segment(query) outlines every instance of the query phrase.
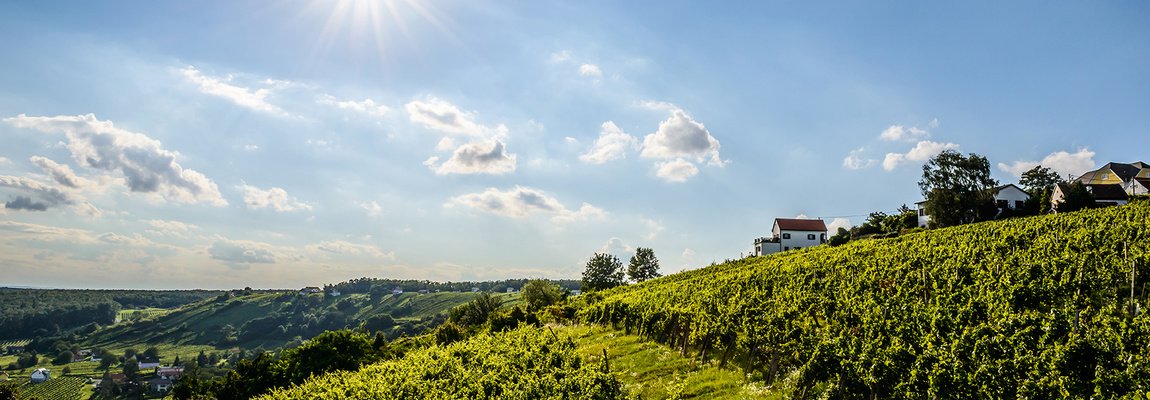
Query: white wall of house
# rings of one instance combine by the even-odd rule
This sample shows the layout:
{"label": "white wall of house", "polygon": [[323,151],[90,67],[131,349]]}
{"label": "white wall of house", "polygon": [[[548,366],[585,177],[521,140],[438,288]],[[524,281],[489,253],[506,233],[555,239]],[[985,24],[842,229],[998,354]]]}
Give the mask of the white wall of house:
{"label": "white wall of house", "polygon": [[1006,208],[1018,209],[1022,207],[1023,203],[1031,197],[1025,192],[1019,188],[1013,185],[1008,185],[996,192],[994,197],[997,205],[1001,208],[1005,201]]}

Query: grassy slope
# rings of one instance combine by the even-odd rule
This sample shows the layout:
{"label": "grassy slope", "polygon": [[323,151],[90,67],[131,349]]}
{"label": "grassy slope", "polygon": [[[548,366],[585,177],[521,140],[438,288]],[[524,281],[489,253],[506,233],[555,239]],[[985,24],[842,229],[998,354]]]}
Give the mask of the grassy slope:
{"label": "grassy slope", "polygon": [[638,395],[643,399],[771,399],[784,397],[769,392],[763,385],[746,380],[738,368],[721,368],[714,362],[703,364],[696,359],[684,357],[668,346],[606,327],[596,326],[568,326],[555,329],[562,335],[570,335],[579,346],[578,351],[590,362],[598,362],[605,352],[612,370],[630,392]]}

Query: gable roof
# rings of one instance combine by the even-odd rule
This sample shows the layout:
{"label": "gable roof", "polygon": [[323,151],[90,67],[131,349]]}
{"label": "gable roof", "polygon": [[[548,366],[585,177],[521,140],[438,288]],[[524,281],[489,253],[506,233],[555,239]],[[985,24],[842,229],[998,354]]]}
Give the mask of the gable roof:
{"label": "gable roof", "polygon": [[1150,166],[1143,162],[1139,161],[1131,163],[1120,163],[1110,162],[1098,169],[1086,172],[1076,179],[1085,183],[1089,183],[1103,176],[1109,175],[1109,173],[1113,173],[1120,180],[1124,182],[1128,182],[1139,174],[1140,171]]}
{"label": "gable roof", "polygon": [[1008,184],[1004,185],[1001,185],[994,188],[994,193],[997,194],[1010,187],[1012,187],[1027,195],[1027,196],[1031,196],[1031,194],[1025,190],[1019,187],[1014,184]]}
{"label": "gable roof", "polygon": [[1099,184],[1095,185],[1087,185],[1096,200],[1104,201],[1127,200],[1128,198],[1127,194],[1120,184]]}
{"label": "gable roof", "polygon": [[827,230],[826,226],[823,220],[817,219],[797,219],[775,218],[775,225],[781,230],[804,231],[813,231],[826,232]]}

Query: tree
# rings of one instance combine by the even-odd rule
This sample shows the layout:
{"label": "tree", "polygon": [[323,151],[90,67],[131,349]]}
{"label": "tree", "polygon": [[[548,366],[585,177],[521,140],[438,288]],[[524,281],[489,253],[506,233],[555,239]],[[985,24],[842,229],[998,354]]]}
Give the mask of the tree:
{"label": "tree", "polygon": [[624,276],[623,267],[619,259],[613,255],[604,253],[595,253],[587,262],[585,271],[583,272],[582,289],[587,292],[598,290],[606,289],[622,285]]}
{"label": "tree", "polygon": [[841,245],[847,243],[851,240],[851,236],[850,231],[842,227],[839,227],[835,235],[829,238],[828,243],[831,247]]}
{"label": "tree", "polygon": [[628,278],[635,282],[642,282],[646,280],[653,279],[661,276],[658,271],[659,267],[659,261],[655,256],[652,249],[640,247],[636,249],[636,253],[630,258],[627,273]]}
{"label": "tree", "polygon": [[451,322],[465,326],[473,326],[485,323],[490,315],[502,305],[501,300],[485,292],[481,292],[471,302],[452,308],[449,312],[449,318]]}
{"label": "tree", "polygon": [[1047,168],[1038,165],[1022,174],[1019,183],[1023,188],[1031,196],[1027,203],[1026,207],[1030,213],[1044,213],[1050,210],[1051,206],[1051,199],[1054,187],[1058,184],[1066,182],[1056,173]]}
{"label": "tree", "polygon": [[965,157],[953,150],[946,150],[934,157],[925,164],[919,186],[923,195],[926,199],[926,210],[930,217],[932,226],[941,227],[959,225],[993,217],[992,211],[994,207],[992,190],[998,182],[991,178],[989,162],[985,157],[972,153]]}
{"label": "tree", "polygon": [[1082,209],[1095,207],[1095,199],[1093,195],[1081,181],[1077,181],[1065,186],[1066,190],[1063,197],[1059,203],[1054,206],[1054,210],[1060,213],[1076,211]]}
{"label": "tree", "polygon": [[535,279],[528,282],[521,287],[521,297],[532,311],[537,311],[557,302],[561,299],[562,295],[561,291],[558,286],[547,280],[541,279]]}
{"label": "tree", "polygon": [[0,382],[0,400],[14,400],[22,398],[22,383],[15,381],[8,381],[6,382]]}

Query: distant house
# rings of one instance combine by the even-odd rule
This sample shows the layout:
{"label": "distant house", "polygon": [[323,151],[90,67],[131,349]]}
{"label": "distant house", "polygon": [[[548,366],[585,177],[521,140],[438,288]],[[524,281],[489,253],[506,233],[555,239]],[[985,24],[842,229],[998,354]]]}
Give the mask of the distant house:
{"label": "distant house", "polygon": [[341,296],[341,292],[339,290],[333,289],[332,289],[330,293],[330,296],[334,297],[338,297]]}
{"label": "distant house", "polygon": [[404,293],[403,289],[400,287],[395,287],[392,292],[393,295],[399,295]]}
{"label": "distant house", "polygon": [[827,229],[824,221],[817,219],[794,219],[776,218],[772,227],[772,237],[768,238],[764,237],[755,239],[754,244],[754,255],[759,256],[766,255],[778,252],[819,245],[825,243],[827,238]]}
{"label": "distant house", "polygon": [[172,381],[178,380],[182,375],[184,371],[184,367],[179,366],[173,367],[165,367],[161,366],[156,369],[156,376],[160,378]]}
{"label": "distant house", "polygon": [[318,287],[312,286],[302,288],[299,292],[300,295],[306,295],[320,293],[321,289]]}
{"label": "distant house", "polygon": [[[1111,206],[1128,204],[1129,198],[1127,193],[1120,184],[1085,184],[1087,191],[1091,193],[1097,206]],[[1070,184],[1062,183],[1055,186],[1051,196],[1051,208],[1055,213],[1059,212],[1058,207],[1064,200],[1070,188]]]}
{"label": "distant house", "polygon": [[142,361],[138,363],[138,366],[140,370],[149,369],[154,369],[159,367],[161,363],[157,362],[150,362],[152,361],[146,362]]}
{"label": "distant house", "polygon": [[471,290],[471,292],[478,292],[481,290],[477,287],[472,287]]}
{"label": "distant house", "polygon": [[31,375],[30,378],[31,383],[41,383],[50,380],[50,370],[43,368],[36,369]]}
{"label": "distant house", "polygon": [[154,377],[147,380],[146,383],[151,392],[158,393],[167,393],[173,388],[174,382],[170,380],[164,379],[160,377]]}
{"label": "distant house", "polygon": [[[1131,163],[1108,163],[1097,170],[1089,171],[1075,179],[1090,187],[1096,185],[1118,185],[1128,195],[1139,195],[1150,194],[1150,165],[1140,161]],[[1115,195],[1107,194],[1111,197]]]}
{"label": "distant house", "polygon": [[[1013,184],[1007,184],[993,188],[993,198],[999,215],[1007,209],[1014,210],[1018,210],[1025,206],[1026,201],[1030,199],[1031,195],[1027,192]],[[918,218],[918,226],[923,227],[927,227],[930,221],[930,217],[926,210],[927,201],[924,200],[916,203]]]}
{"label": "distant house", "polygon": [[515,293],[516,291],[513,287],[509,287],[506,289],[506,293]]}
{"label": "distant house", "polygon": [[430,293],[429,290],[425,289],[417,291],[420,294],[426,294]]}

